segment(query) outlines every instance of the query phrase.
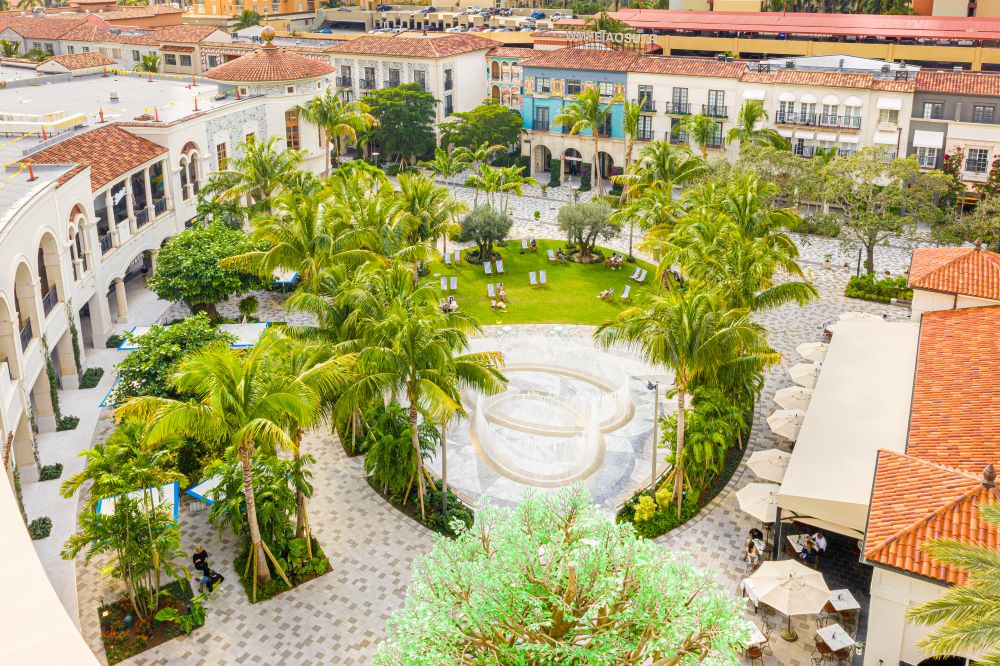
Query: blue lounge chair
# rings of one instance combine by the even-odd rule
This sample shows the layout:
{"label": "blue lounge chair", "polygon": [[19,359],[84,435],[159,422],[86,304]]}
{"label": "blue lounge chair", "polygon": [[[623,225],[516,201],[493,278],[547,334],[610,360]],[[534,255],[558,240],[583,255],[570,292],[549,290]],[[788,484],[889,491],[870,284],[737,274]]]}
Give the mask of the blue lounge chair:
{"label": "blue lounge chair", "polygon": [[631,285],[627,284],[624,288],[619,299],[624,300],[630,300],[630,293]]}
{"label": "blue lounge chair", "polygon": [[497,260],[496,263],[496,272],[499,274],[504,274],[503,260]]}
{"label": "blue lounge chair", "polygon": [[640,274],[641,268],[637,266],[632,274],[629,278],[631,280],[636,280]]}
{"label": "blue lounge chair", "polygon": [[441,289],[444,291],[448,291],[448,278],[446,277],[442,277],[441,280]]}
{"label": "blue lounge chair", "polygon": [[485,274],[485,275],[489,276],[493,274],[492,266],[492,262],[488,261],[487,261],[483,263]]}
{"label": "blue lounge chair", "polygon": [[494,283],[487,283],[487,293],[488,297],[492,299],[496,297],[496,292]]}
{"label": "blue lounge chair", "polygon": [[446,252],[443,257],[444,264],[449,266],[453,264],[452,263],[451,254]]}
{"label": "blue lounge chair", "polygon": [[543,285],[546,284],[546,272],[547,271],[543,270],[539,272],[539,284]]}
{"label": "blue lounge chair", "polygon": [[453,292],[457,290],[457,277],[451,277],[450,280],[450,288]]}
{"label": "blue lounge chair", "polygon": [[530,272],[529,275],[529,282],[531,286],[538,286],[538,282],[537,280],[536,273],[534,272]]}
{"label": "blue lounge chair", "polygon": [[557,259],[555,254],[553,250],[548,248],[547,253],[549,262],[555,262]]}

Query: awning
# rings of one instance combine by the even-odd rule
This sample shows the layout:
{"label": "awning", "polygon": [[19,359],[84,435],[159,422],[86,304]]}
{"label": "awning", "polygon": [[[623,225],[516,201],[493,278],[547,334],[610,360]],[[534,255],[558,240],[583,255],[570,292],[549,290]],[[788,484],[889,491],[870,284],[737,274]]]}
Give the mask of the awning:
{"label": "awning", "polygon": [[747,100],[765,100],[765,91],[762,89],[748,89],[743,91],[742,95],[742,99]]}
{"label": "awning", "polygon": [[822,103],[826,105],[839,105],[840,103],[839,99],[837,96],[831,94],[825,95],[822,100]]}
{"label": "awning", "polygon": [[844,105],[848,107],[859,107],[863,106],[862,100],[856,96],[850,96],[845,100]]}
{"label": "awning", "polygon": [[815,133],[811,131],[801,130],[795,130],[795,138],[808,139],[813,139],[815,134]]}
{"label": "awning", "polygon": [[943,147],[944,143],[944,133],[922,130],[916,130],[914,134],[913,145],[915,147],[934,148],[939,149]]}
{"label": "awning", "polygon": [[807,93],[802,95],[800,99],[802,103],[814,103],[818,100],[812,93]]}
{"label": "awning", "polygon": [[840,138],[840,143],[853,144],[859,144],[859,137],[856,135],[842,135]]}
{"label": "awning", "polygon": [[890,98],[880,97],[877,101],[877,108],[882,109],[895,110],[899,111],[902,107],[902,98]]}
{"label": "awning", "polygon": [[779,135],[785,138],[791,138],[793,134],[792,130],[785,129],[781,128],[777,129]]}
{"label": "awning", "polygon": [[788,102],[793,102],[796,100],[796,96],[792,93],[785,91],[787,92],[782,92],[779,96],[779,101]]}
{"label": "awning", "polygon": [[[140,510],[143,510],[144,491],[150,490],[150,498],[154,507],[167,509],[172,515],[174,522],[178,521],[179,495],[179,490],[177,481],[160,486],[134,490],[124,494],[126,497],[140,502]],[[110,516],[114,514],[117,499],[120,495],[99,499],[96,506],[96,513],[105,516]]]}
{"label": "awning", "polygon": [[836,134],[832,133],[818,133],[816,136],[816,140],[819,141],[836,142]]}
{"label": "awning", "polygon": [[887,145],[897,145],[897,134],[894,132],[875,132],[873,139],[873,143]]}
{"label": "awning", "polygon": [[827,353],[778,496],[783,521],[792,519],[839,533],[857,537],[865,531],[877,453],[880,448],[903,452],[905,447],[920,325],[910,322],[891,323],[882,321],[841,320]]}

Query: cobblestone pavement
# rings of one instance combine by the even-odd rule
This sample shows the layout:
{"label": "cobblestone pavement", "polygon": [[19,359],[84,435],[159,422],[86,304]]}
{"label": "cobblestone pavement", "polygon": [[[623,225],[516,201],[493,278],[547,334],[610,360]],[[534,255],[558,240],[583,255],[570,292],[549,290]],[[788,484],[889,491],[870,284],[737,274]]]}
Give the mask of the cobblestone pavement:
{"label": "cobblestone pavement", "polygon": [[[231,567],[236,543],[230,535],[219,537],[208,524],[206,511],[187,499],[182,505],[180,522],[185,550],[202,543],[211,554],[211,564],[228,578],[210,606],[207,625],[190,637],[176,639],[129,661],[135,664],[273,663],[292,664],[368,664],[390,613],[401,604],[413,557],[432,545],[431,534],[391,508],[366,485],[360,458],[348,458],[330,434],[313,434],[306,439],[306,450],[318,458],[314,471],[316,494],[310,505],[312,523],[334,569],[329,574],[269,601],[250,606]],[[801,361],[793,348],[801,342],[820,339],[822,326],[846,310],[886,313],[891,320],[907,318],[908,310],[847,299],[841,296],[850,272],[838,266],[828,271],[819,266],[828,245],[802,243],[803,259],[823,297],[806,307],[788,306],[760,315],[760,321],[769,329],[773,346],[784,355],[781,364],[769,373],[762,399],[757,407],[747,455],[756,450],[778,447],[787,450],[787,444],[771,434],[764,420],[776,407],[772,399],[775,390],[791,384],[786,368]],[[721,585],[737,594],[738,582],[745,574],[740,555],[746,532],[755,522],[738,509],[734,491],[755,478],[742,464],[730,484],[689,524],[657,540],[668,549],[689,551],[697,563],[718,570]],[[103,659],[96,609],[100,602],[114,598],[116,591],[100,574],[96,562],[86,566],[80,560],[76,567],[82,630],[91,647]],[[515,200],[515,236],[559,237],[553,222],[559,193]],[[771,640],[775,655],[766,658],[768,665],[808,666],[815,626],[811,618],[794,622],[802,638],[791,645],[774,635]],[[282,294],[260,293],[259,320],[306,323],[307,319],[281,310]],[[908,255],[903,248],[886,248],[884,257],[901,271],[908,263]],[[184,306],[174,304],[160,320],[167,321],[188,314]],[[110,431],[111,423],[106,413],[94,439],[99,442]],[[237,298],[219,307],[224,316],[237,315]],[[537,223],[533,218],[533,210],[551,204]],[[623,250],[628,240],[617,238],[609,245]]]}

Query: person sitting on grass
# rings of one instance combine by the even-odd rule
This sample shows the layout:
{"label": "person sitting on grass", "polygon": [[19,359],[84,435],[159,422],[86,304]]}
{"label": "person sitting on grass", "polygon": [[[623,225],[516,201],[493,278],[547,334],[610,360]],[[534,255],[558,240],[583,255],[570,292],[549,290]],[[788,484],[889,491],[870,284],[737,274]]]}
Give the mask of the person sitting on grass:
{"label": "person sitting on grass", "polygon": [[598,298],[603,300],[607,300],[613,296],[614,289],[610,288],[601,292]]}
{"label": "person sitting on grass", "polygon": [[447,311],[456,311],[458,308],[457,302],[453,296],[449,296],[447,304]]}
{"label": "person sitting on grass", "polygon": [[556,258],[565,266],[567,260],[566,255],[561,247],[557,249]]}
{"label": "person sitting on grass", "polygon": [[494,311],[499,310],[505,310],[507,306],[503,301],[496,299],[491,299],[491,306]]}
{"label": "person sitting on grass", "polygon": [[506,302],[506,290],[504,284],[501,282],[498,283],[497,293],[498,299],[503,302]]}
{"label": "person sitting on grass", "polygon": [[531,237],[530,241],[530,245],[532,253],[533,252],[537,251],[537,244],[535,239]]}
{"label": "person sitting on grass", "polygon": [[447,300],[442,298],[439,304],[440,309],[445,313],[449,312],[449,304]]}

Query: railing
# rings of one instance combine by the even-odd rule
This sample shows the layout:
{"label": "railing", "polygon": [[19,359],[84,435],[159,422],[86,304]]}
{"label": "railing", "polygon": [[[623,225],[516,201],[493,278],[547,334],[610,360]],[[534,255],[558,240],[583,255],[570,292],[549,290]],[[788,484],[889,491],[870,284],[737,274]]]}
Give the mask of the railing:
{"label": "railing", "polygon": [[413,83],[420,86],[419,90],[423,91],[426,91],[426,82],[421,80],[414,80]]}
{"label": "railing", "polygon": [[352,81],[352,77],[336,77],[336,87],[345,87],[349,88],[353,85]]}
{"label": "railing", "polygon": [[817,125],[818,117],[816,113],[799,113],[787,112],[783,113],[779,111],[776,117],[776,123],[781,124],[812,126]]}
{"label": "railing", "polygon": [[139,228],[143,227],[149,221],[148,210],[147,208],[143,208],[137,212],[135,216],[136,223],[136,227]]}
{"label": "railing", "polygon": [[964,171],[971,174],[981,175],[986,173],[988,168],[988,163],[980,161],[976,162],[971,162],[967,161],[965,165]]}
{"label": "railing", "polygon": [[109,233],[102,237],[101,237],[99,241],[102,253],[102,255],[108,253],[113,247],[112,237],[110,233]]}
{"label": "railing", "polygon": [[819,118],[819,126],[851,129],[859,129],[861,125],[861,116],[846,116],[821,114]]}
{"label": "railing", "polygon": [[919,164],[921,168],[931,169],[935,168],[937,164],[937,160],[936,156],[924,155],[917,155],[917,159]]}
{"label": "railing", "polygon": [[795,145],[793,151],[795,155],[806,158],[812,158],[815,153],[815,146],[811,146]]}
{"label": "railing", "polygon": [[851,149],[838,149],[837,155],[843,157],[852,157],[857,154],[857,150]]}
{"label": "railing", "polygon": [[641,141],[649,141],[653,140],[653,132],[650,128],[650,130],[638,130],[636,138]]}
{"label": "railing", "polygon": [[687,137],[685,133],[675,133],[671,131],[666,132],[669,143],[677,145],[678,144],[683,144],[687,143]]}
{"label": "railing", "polygon": [[673,115],[686,115],[690,114],[690,105],[685,102],[681,103],[671,102],[666,102],[665,113]]}
{"label": "railing", "polygon": [[702,114],[710,117],[723,118],[728,118],[727,107],[723,105],[702,105]]}
{"label": "railing", "polygon": [[453,81],[450,79],[446,79],[444,83],[444,89],[445,91],[449,91],[453,89]]}
{"label": "railing", "polygon": [[54,285],[47,294],[42,299],[43,311],[46,317],[48,315],[58,302],[58,295],[56,287]]}
{"label": "railing", "polygon": [[163,214],[167,211],[167,199],[164,197],[154,202],[154,213],[157,217]]}
{"label": "railing", "polygon": [[359,79],[359,85],[362,90],[373,90],[377,88],[375,79]]}
{"label": "railing", "polygon": [[394,79],[390,78],[387,83],[385,87],[390,88],[397,87],[401,85],[401,81],[398,79]]}
{"label": "railing", "polygon": [[551,126],[548,120],[544,120],[535,118],[532,123],[532,130],[537,131],[552,131]]}
{"label": "railing", "polygon": [[20,330],[20,339],[22,350],[23,352],[30,343],[33,338],[33,332],[30,318]]}
{"label": "railing", "polygon": [[928,112],[925,110],[919,118],[928,119],[939,120],[943,119],[943,109],[940,110]]}
{"label": "railing", "polygon": [[637,100],[633,100],[633,103],[640,104],[640,111],[646,113],[654,113],[656,109],[656,105],[654,100],[650,97],[646,97],[644,96]]}
{"label": "railing", "polygon": [[988,115],[990,116],[983,115],[979,116],[973,115],[971,119],[971,123],[984,124],[996,124],[994,115]]}

